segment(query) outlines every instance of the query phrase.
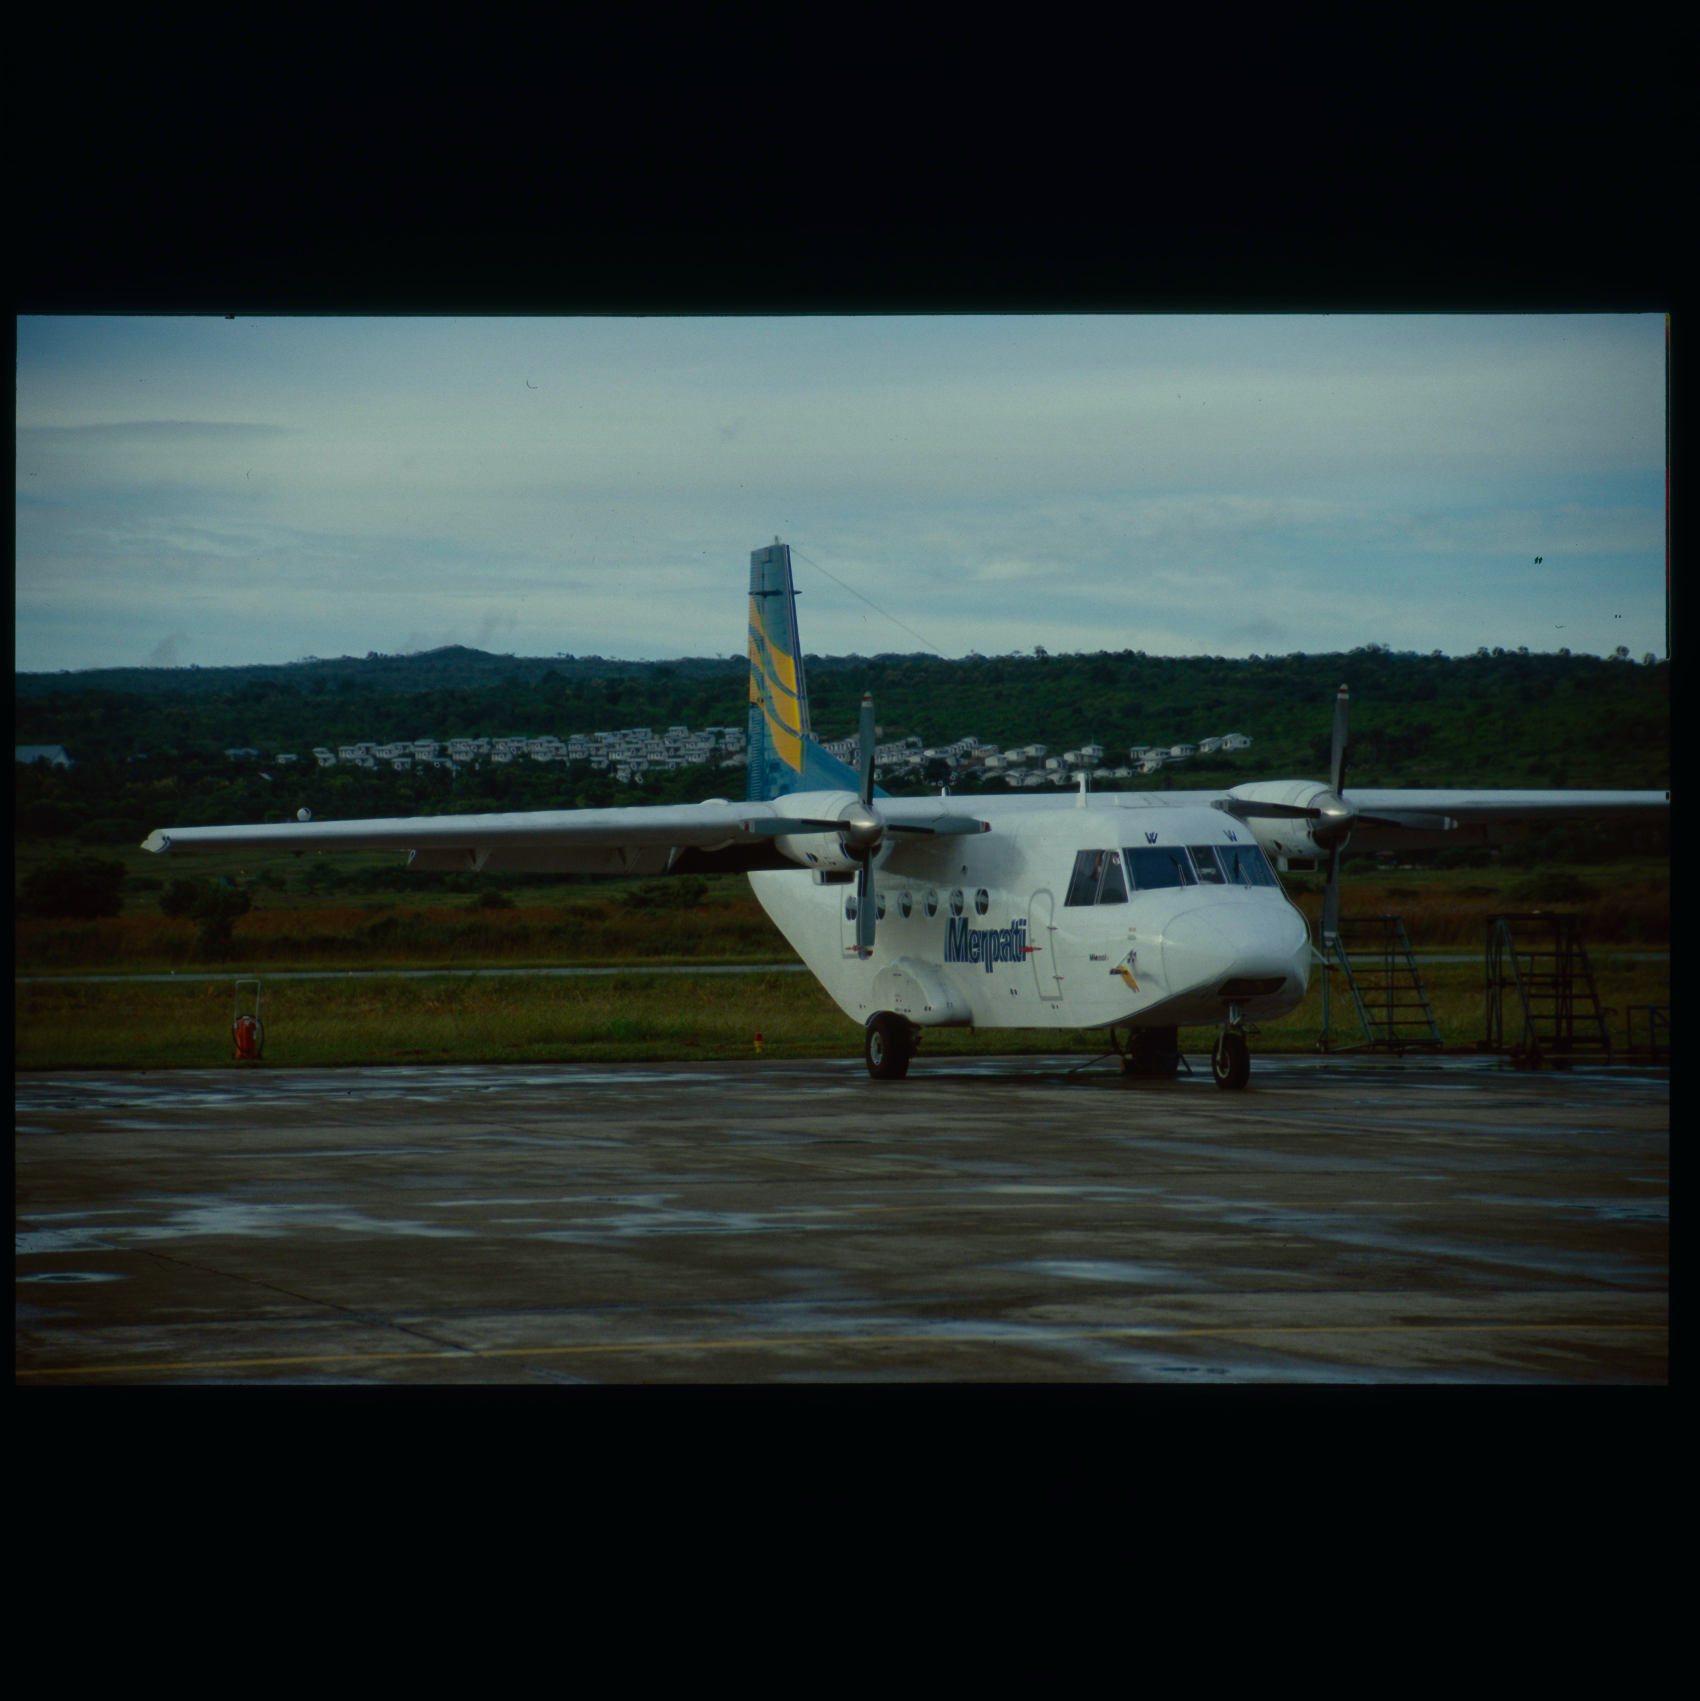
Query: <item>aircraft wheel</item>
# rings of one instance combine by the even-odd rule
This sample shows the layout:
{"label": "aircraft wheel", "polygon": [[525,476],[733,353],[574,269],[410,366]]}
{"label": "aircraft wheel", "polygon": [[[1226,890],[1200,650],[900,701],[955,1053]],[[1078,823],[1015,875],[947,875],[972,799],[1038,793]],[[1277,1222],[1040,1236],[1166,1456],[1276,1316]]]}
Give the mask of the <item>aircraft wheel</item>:
{"label": "aircraft wheel", "polygon": [[1155,1028],[1135,1028],[1130,1031],[1127,1050],[1121,1060],[1122,1074],[1129,1078],[1173,1078],[1179,1073],[1180,1061],[1176,1027]]}
{"label": "aircraft wheel", "polygon": [[1248,1043],[1244,1034],[1228,1028],[1220,1034],[1212,1053],[1212,1073],[1218,1087],[1230,1090],[1244,1089],[1249,1078],[1250,1061]]}
{"label": "aircraft wheel", "polygon": [[868,1022],[865,1033],[865,1058],[870,1075],[877,1079],[900,1079],[906,1076],[913,1049],[909,1026],[905,1019],[891,1012],[878,1012]]}

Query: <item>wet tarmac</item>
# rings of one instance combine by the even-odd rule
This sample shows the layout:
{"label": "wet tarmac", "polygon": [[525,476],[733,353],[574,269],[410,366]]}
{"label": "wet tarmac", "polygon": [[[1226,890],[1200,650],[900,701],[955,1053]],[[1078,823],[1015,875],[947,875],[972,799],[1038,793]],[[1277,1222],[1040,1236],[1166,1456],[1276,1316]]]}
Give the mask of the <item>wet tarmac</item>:
{"label": "wet tarmac", "polygon": [[1662,1384],[1668,1380],[1668,1075],[1625,1067],[1522,1074],[1474,1059],[1258,1058],[1246,1093],[1222,1093],[1201,1073],[1172,1082],[1131,1082],[1075,1059],[929,1060],[923,1052],[906,1082],[873,1083],[858,1060],[667,1066],[112,1072],[16,1077],[16,1380],[21,1386],[376,1383],[987,1384]]}

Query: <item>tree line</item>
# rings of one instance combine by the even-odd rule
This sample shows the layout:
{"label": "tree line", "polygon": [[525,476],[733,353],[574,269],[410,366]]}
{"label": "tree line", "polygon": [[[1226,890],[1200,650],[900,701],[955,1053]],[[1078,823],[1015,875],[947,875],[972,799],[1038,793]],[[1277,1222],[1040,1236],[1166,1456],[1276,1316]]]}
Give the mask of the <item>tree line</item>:
{"label": "tree line", "polygon": [[[1669,665],[1487,650],[1471,657],[1422,656],[1371,645],[1346,653],[1238,658],[1145,656],[1142,652],[948,659],[923,654],[806,658],[815,735],[824,740],[854,734],[862,692],[873,692],[883,738],[917,736],[929,746],[971,735],[1000,744],[1045,742],[1055,751],[1097,741],[1117,764],[1131,743],[1169,744],[1239,731],[1253,737],[1256,772],[1306,772],[1327,761],[1334,691],[1343,682],[1351,687],[1355,777],[1363,784],[1661,785],[1669,782]],[[598,731],[634,725],[745,725],[748,665],[740,658],[650,663],[500,658],[462,651],[507,672],[481,683],[444,683],[439,653],[368,661],[266,668],[119,670],[94,675],[17,675],[16,743],[63,745],[75,761],[182,774],[222,762],[227,748],[256,748],[265,760],[353,742]],[[104,682],[133,674],[160,675],[143,690]]]}

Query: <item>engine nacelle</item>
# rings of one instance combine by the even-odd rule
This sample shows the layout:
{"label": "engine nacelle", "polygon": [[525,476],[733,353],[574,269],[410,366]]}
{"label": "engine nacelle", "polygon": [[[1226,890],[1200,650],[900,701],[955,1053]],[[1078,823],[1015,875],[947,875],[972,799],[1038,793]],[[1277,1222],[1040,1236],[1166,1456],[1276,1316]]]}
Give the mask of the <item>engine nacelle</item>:
{"label": "engine nacelle", "polygon": [[1344,842],[1351,826],[1352,812],[1328,787],[1313,780],[1251,782],[1230,788],[1228,796],[1247,802],[1266,803],[1320,811],[1319,818],[1311,819],[1295,816],[1252,816],[1244,819],[1264,850],[1283,856],[1310,859],[1321,857]]}
{"label": "engine nacelle", "polygon": [[802,866],[833,872],[853,872],[860,865],[846,853],[843,842],[836,833],[787,835],[772,841],[781,854]]}
{"label": "engine nacelle", "polygon": [[[782,855],[801,866],[833,872],[854,872],[860,864],[847,853],[844,835],[836,831],[788,834],[774,838],[773,843]],[[772,802],[771,808],[786,815],[817,820],[836,820],[861,807],[857,794],[849,791],[789,794]]]}

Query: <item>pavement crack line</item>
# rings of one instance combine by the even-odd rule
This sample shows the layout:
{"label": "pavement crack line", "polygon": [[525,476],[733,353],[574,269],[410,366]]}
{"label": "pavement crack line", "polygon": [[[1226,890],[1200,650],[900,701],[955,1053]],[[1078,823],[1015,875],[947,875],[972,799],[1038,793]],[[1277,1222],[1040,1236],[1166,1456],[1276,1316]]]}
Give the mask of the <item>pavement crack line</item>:
{"label": "pavement crack line", "polygon": [[462,1343],[440,1338],[419,1327],[402,1322],[393,1317],[359,1310],[331,1300],[305,1294],[259,1277],[247,1275],[147,1248],[146,1255],[166,1264],[243,1283],[281,1296],[305,1306],[331,1312],[364,1325],[389,1329],[418,1340],[443,1353],[464,1353],[472,1351]]}

